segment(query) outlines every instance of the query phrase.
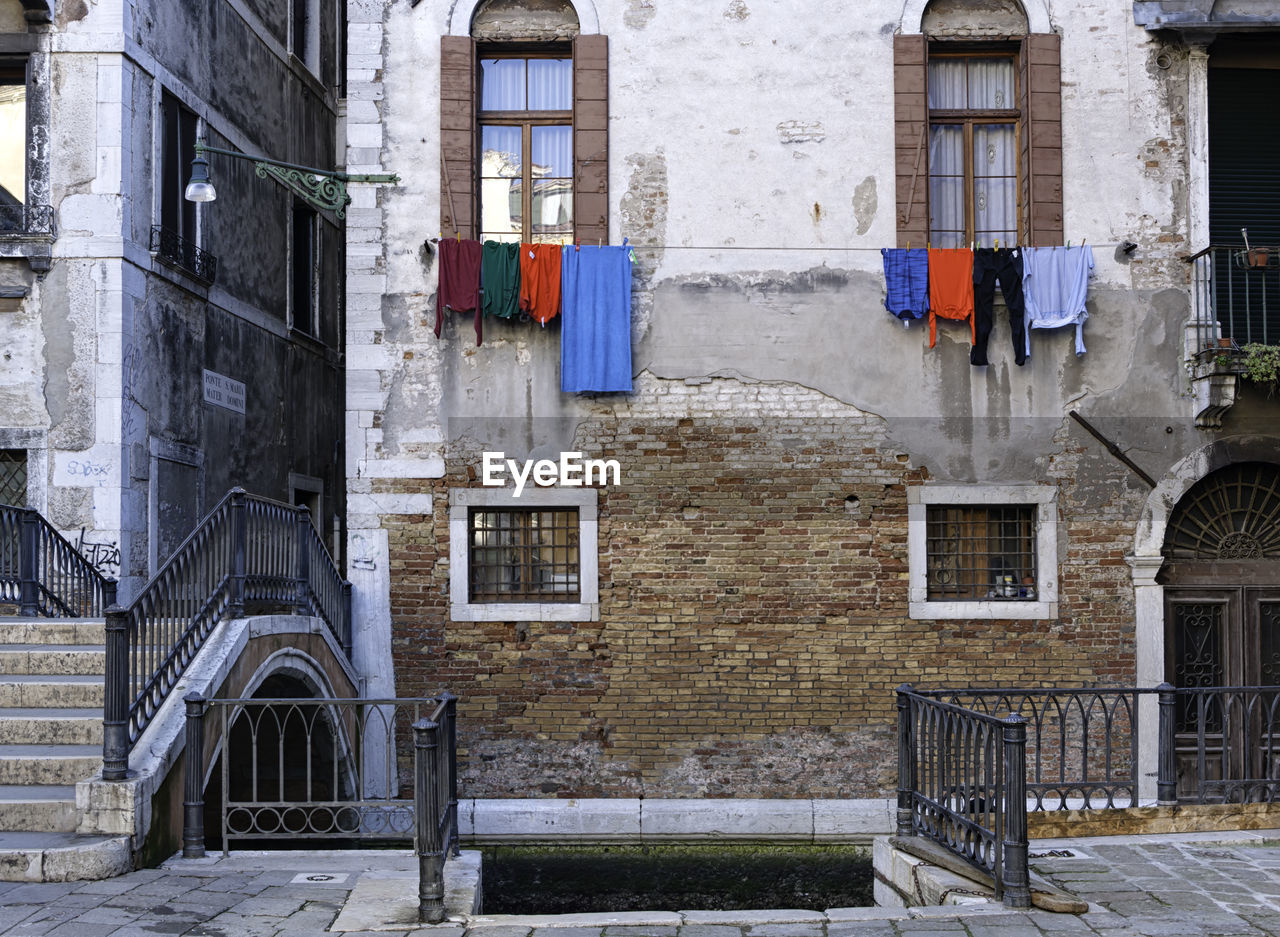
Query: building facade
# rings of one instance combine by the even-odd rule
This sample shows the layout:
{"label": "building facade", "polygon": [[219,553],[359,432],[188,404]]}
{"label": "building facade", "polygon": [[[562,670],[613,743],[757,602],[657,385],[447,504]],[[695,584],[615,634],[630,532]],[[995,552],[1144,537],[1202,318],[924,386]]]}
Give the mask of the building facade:
{"label": "building facade", "polygon": [[36,507],[107,574],[119,578],[127,599],[232,486],[307,506],[331,544],[341,545],[342,278],[344,242],[341,218],[311,209],[248,162],[210,155],[219,200],[200,206],[183,198],[197,139],[253,156],[333,169],[339,150],[343,5],[325,0],[257,0],[196,5],[116,0],[2,0],[0,9],[0,340],[5,350],[0,373],[0,427],[6,502]]}
{"label": "building facade", "polygon": [[[1280,434],[1267,384],[1242,377],[1246,346],[1275,344],[1277,327],[1258,298],[1278,288],[1275,256],[1256,264],[1244,247],[1278,244],[1275,171],[1246,175],[1252,161],[1276,166],[1277,141],[1250,135],[1280,73],[1279,16],[1265,4],[1019,0],[871,0],[860,5],[737,1],[690,5],[651,0],[456,0],[450,3],[349,4],[347,164],[352,171],[398,171],[400,187],[359,193],[348,222],[346,442],[350,574],[356,585],[359,665],[378,694],[459,693],[468,797],[868,797],[894,787],[894,686],[1271,683],[1280,595],[1274,528]],[[442,271],[480,240],[562,243],[564,265],[623,244],[630,266],[630,391],[564,392],[569,311],[548,323],[484,316],[482,343],[465,301],[443,310]],[[1092,258],[1084,326],[1029,330],[997,302],[984,362],[968,323],[893,316],[886,308],[885,248],[969,248],[1059,248]]]}

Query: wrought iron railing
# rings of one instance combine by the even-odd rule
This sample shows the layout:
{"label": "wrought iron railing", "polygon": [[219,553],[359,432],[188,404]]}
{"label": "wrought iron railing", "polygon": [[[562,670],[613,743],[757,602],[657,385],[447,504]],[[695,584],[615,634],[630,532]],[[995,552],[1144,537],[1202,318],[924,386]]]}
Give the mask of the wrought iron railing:
{"label": "wrought iron railing", "polygon": [[34,509],[0,504],[0,603],[18,606],[19,614],[26,616],[85,618],[102,617],[106,608],[116,601],[117,581],[104,576]]}
{"label": "wrought iron railing", "polygon": [[[209,757],[221,745],[219,837],[224,856],[233,841],[319,840],[357,842],[414,842],[419,862],[419,911],[422,922],[437,923],[444,919],[443,866],[450,851],[458,855],[458,813],[455,697],[447,693],[433,699],[204,699],[197,694],[187,695],[184,857],[200,857],[206,854],[204,784]],[[396,750],[413,738],[413,781],[402,784]],[[413,797],[402,796],[408,786]]]}
{"label": "wrought iron railing", "polygon": [[1016,715],[1000,718],[915,692],[905,686],[898,689],[899,773],[897,828],[898,836],[926,836],[993,878],[995,896],[1014,909],[1030,907],[1024,779],[1025,775],[1026,720]]}
{"label": "wrought iron railing", "polygon": [[55,213],[50,205],[20,205],[0,205],[0,236],[8,235],[31,236],[46,236],[51,237],[55,235]]}
{"label": "wrought iron railing", "polygon": [[322,618],[350,657],[351,646],[350,589],[318,541],[306,509],[264,499],[235,488],[212,510],[151,579],[128,608],[110,608],[106,614],[106,668],[103,779],[120,781],[126,776],[129,753],[202,645],[220,622],[252,613],[283,610]]}
{"label": "wrought iron railing", "polygon": [[1205,362],[1228,360],[1247,343],[1280,344],[1280,247],[1211,245],[1188,258],[1193,268],[1193,330],[1190,352],[1193,359]]}
{"label": "wrought iron railing", "polygon": [[1180,802],[1205,803],[1251,803],[1280,801],[1280,687],[1212,687],[1177,689],[1173,718],[1171,768],[1177,779],[1177,797]]}
{"label": "wrought iron railing", "polygon": [[[1026,879],[1027,812],[1138,807],[1140,778],[1154,776],[1156,804],[1230,804],[1280,801],[1280,687],[1212,687],[1178,688],[1164,684],[1153,688],[1007,688],[917,691],[906,685],[898,689],[899,747],[898,836],[926,836],[993,877],[996,895],[1019,907]],[[1155,764],[1142,763],[1140,704],[1145,697],[1156,736]]]}
{"label": "wrought iron railing", "polygon": [[1133,689],[1089,688],[1074,689],[1039,688],[1035,689],[972,689],[921,692],[925,696],[989,715],[1015,714],[1027,720],[1027,763],[1026,786],[1031,809],[1039,811],[1074,808],[1116,808],[1138,806],[1138,702],[1141,691]]}
{"label": "wrought iron railing", "polygon": [[198,279],[211,283],[216,279],[218,259],[215,255],[167,228],[157,225],[151,228],[150,250],[163,260],[180,268]]}

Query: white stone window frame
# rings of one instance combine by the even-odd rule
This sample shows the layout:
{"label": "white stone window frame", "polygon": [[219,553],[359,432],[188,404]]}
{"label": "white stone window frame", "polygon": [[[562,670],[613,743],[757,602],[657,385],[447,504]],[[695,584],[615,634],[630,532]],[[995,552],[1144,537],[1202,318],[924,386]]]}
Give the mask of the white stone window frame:
{"label": "white stone window frame", "polygon": [[[598,621],[600,617],[598,582],[598,491],[593,488],[572,489],[526,487],[518,497],[514,488],[481,488],[451,489],[450,494],[450,617],[458,621]],[[549,602],[482,603],[469,601],[470,551],[469,511],[472,507],[497,510],[508,509],[578,509],[580,602],[573,603]]]}
{"label": "white stone window frame", "polygon": [[[909,617],[914,620],[995,619],[1056,619],[1058,615],[1057,500],[1058,488],[1050,486],[1016,485],[927,485],[908,487]],[[932,505],[988,506],[1013,505],[1034,505],[1036,509],[1036,599],[1028,601],[932,601],[927,598],[928,577],[927,508]]]}

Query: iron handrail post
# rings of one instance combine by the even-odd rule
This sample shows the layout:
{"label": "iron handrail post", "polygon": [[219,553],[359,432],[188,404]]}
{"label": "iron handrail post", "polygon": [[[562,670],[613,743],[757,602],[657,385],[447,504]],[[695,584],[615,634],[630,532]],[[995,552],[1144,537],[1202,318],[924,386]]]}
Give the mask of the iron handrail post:
{"label": "iron handrail post", "polygon": [[105,577],[102,583],[102,605],[104,609],[108,607],[116,605],[118,600],[118,580],[111,577]]}
{"label": "iron handrail post", "polygon": [[184,858],[201,858],[205,856],[204,805],[203,781],[204,777],[204,717],[207,707],[205,698],[198,692],[193,691],[185,696],[186,712],[183,845],[182,852]]}
{"label": "iron handrail post", "polygon": [[311,523],[309,512],[303,507],[298,507],[296,512],[295,533],[297,550],[295,576],[295,599],[294,608],[295,614],[306,616],[309,612],[308,592],[310,584],[310,575],[308,527]]}
{"label": "iron handrail post", "polygon": [[445,705],[446,722],[445,745],[446,769],[448,773],[448,809],[450,836],[453,857],[460,857],[458,817],[458,810],[456,722],[457,697],[447,691],[442,694]]}
{"label": "iron handrail post", "polygon": [[246,492],[242,489],[236,488],[232,490],[230,508],[232,531],[232,567],[230,579],[230,596],[228,608],[228,618],[236,619],[244,616],[244,606],[246,575],[248,522]]}
{"label": "iron handrail post", "polygon": [[414,724],[415,766],[415,787],[414,791],[416,830],[415,843],[419,867],[418,918],[421,923],[441,923],[445,918],[443,874],[444,850],[440,840],[440,826],[435,806],[438,802],[438,788],[439,724],[424,718]]}
{"label": "iron handrail post", "polygon": [[130,744],[128,728],[129,706],[129,630],[128,611],[114,604],[105,612],[105,655],[103,761],[102,778],[106,781],[120,781],[127,779]]}
{"label": "iron handrail post", "polygon": [[24,509],[20,526],[19,545],[20,609],[21,616],[32,617],[39,615],[38,550],[39,515],[33,508]]}
{"label": "iron handrail post", "polygon": [[1159,805],[1176,805],[1175,728],[1176,695],[1174,686],[1166,682],[1157,686],[1159,711],[1157,775],[1157,800]]}
{"label": "iron handrail post", "polygon": [[913,735],[913,725],[910,694],[912,686],[904,683],[897,688],[898,734],[898,793],[896,827],[898,836],[915,836],[914,819],[914,792],[916,785],[916,753]]}
{"label": "iron handrail post", "polygon": [[348,660],[352,660],[353,647],[352,594],[353,590],[352,583],[346,579],[342,583],[342,612],[341,610],[342,620],[340,628],[340,640],[345,654]]}
{"label": "iron handrail post", "polygon": [[1027,718],[1012,713],[1003,720],[1003,737],[1005,772],[1004,809],[1004,837],[1002,863],[1003,903],[1007,908],[1024,909],[1031,906],[1029,882],[1026,789],[1026,760]]}

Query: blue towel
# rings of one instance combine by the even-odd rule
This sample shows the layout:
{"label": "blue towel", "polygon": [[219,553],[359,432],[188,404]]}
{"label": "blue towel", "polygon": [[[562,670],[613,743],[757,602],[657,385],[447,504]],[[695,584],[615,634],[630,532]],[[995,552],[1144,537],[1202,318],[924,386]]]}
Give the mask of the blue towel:
{"label": "blue towel", "polygon": [[628,392],[632,390],[631,333],[631,296],[632,264],[629,247],[623,246],[566,246],[562,252],[561,388],[563,392]]}
{"label": "blue towel", "polygon": [[920,319],[927,313],[929,306],[928,273],[928,251],[923,249],[884,248],[882,252],[884,272],[887,290],[885,306],[888,311],[902,320]]}

